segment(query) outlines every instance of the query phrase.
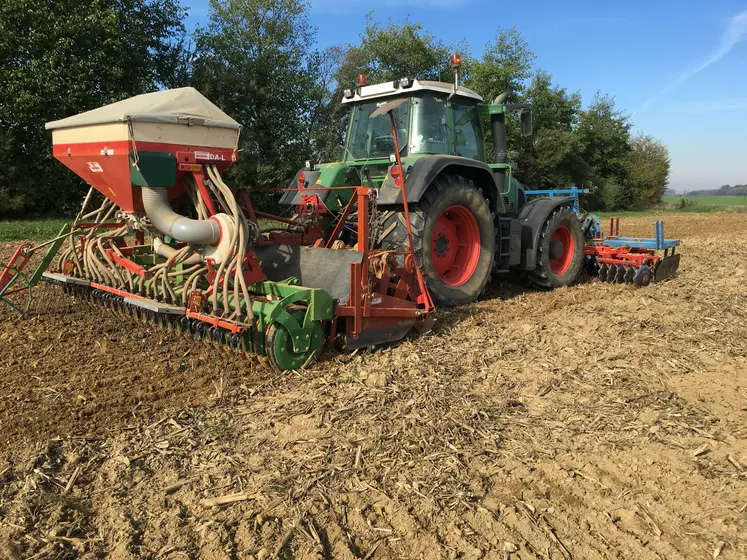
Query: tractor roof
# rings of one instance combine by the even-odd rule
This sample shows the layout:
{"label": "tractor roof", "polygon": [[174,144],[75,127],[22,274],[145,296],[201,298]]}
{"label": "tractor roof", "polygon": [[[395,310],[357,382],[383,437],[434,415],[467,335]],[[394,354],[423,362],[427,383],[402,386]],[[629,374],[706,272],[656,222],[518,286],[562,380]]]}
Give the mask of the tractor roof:
{"label": "tractor roof", "polygon": [[[410,95],[415,92],[430,91],[439,93],[450,94],[454,92],[454,85],[449,83],[417,79],[412,81],[412,86],[405,88],[399,86],[399,81],[364,86],[354,90],[354,95],[349,98],[343,98],[341,103],[354,103],[371,99],[375,99],[400,95]],[[460,85],[456,92],[456,96],[473,100],[481,103],[484,99],[474,91]]]}

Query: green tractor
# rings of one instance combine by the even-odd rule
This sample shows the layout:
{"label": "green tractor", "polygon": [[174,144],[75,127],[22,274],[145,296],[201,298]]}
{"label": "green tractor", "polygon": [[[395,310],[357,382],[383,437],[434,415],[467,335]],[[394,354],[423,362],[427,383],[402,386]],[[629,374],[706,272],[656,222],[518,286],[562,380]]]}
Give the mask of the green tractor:
{"label": "green tractor", "polygon": [[[514,177],[507,159],[506,114],[519,109],[522,135],[532,134],[532,116],[529,104],[509,104],[504,95],[487,104],[479,94],[458,84],[459,57],[451,57],[457,76],[454,84],[406,78],[369,86],[362,74],[355,89],[345,90],[342,102],[351,108],[341,162],[316,164],[307,162],[282,198],[280,204],[299,206],[313,192],[322,211],[339,215],[351,194],[340,187],[364,185],[377,191],[377,218],[371,235],[376,248],[401,252],[409,247],[401,186],[404,179],[414,247],[434,303],[449,307],[475,301],[493,275],[522,270],[534,285],[547,289],[574,284],[583,268],[585,237],[571,197],[535,197],[528,201],[525,190]],[[492,162],[487,161],[482,118],[486,114],[490,119],[494,146]],[[394,145],[399,147],[400,168]],[[397,107],[383,112],[384,105]],[[317,187],[338,187],[326,191]]]}

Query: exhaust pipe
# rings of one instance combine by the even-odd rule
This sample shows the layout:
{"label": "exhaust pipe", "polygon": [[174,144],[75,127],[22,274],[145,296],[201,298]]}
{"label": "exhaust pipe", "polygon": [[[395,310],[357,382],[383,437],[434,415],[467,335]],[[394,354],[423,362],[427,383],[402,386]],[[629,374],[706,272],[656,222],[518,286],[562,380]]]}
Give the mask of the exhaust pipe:
{"label": "exhaust pipe", "polygon": [[[507,163],[507,154],[508,150],[505,120],[505,111],[502,113],[497,113],[491,114],[491,125],[493,141],[493,163]],[[506,170],[502,168],[493,170],[496,182],[500,193],[507,192],[509,187],[506,183]],[[493,104],[505,104],[508,94],[503,92],[494,100]]]}
{"label": "exhaust pipe", "polygon": [[[505,120],[505,111],[502,113],[495,113],[491,115],[491,124],[493,140],[493,163],[507,163],[507,151],[508,151]],[[504,104],[508,96],[508,93],[502,93],[492,102],[495,104]]]}
{"label": "exhaust pipe", "polygon": [[216,220],[196,220],[185,217],[175,212],[170,205],[166,188],[141,187],[143,206],[146,214],[153,226],[162,233],[182,242],[193,244],[213,245],[219,241],[221,236],[220,225]]}

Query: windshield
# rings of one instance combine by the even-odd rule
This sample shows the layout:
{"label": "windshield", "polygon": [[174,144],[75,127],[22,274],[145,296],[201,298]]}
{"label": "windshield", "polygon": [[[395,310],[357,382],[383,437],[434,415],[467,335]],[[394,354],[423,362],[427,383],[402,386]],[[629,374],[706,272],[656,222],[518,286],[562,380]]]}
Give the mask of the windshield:
{"label": "windshield", "polygon": [[[387,157],[395,151],[389,114],[379,115],[373,119],[369,118],[373,111],[393,100],[388,99],[359,104],[354,107],[351,117],[350,133],[347,142],[347,155],[355,159],[379,158]],[[401,151],[407,144],[407,134],[409,122],[409,101],[399,106],[394,110],[397,133],[397,139]]]}

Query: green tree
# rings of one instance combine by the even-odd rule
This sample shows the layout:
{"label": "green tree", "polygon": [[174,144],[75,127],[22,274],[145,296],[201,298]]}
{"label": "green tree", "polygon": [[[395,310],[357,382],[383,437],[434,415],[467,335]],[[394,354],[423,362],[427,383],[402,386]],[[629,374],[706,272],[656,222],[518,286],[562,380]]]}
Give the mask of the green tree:
{"label": "green tree", "polygon": [[574,131],[578,145],[580,165],[574,172],[574,183],[579,186],[588,186],[596,190],[589,200],[594,207],[600,207],[610,210],[626,209],[633,205],[635,197],[627,181],[630,164],[630,129],[632,125],[627,114],[616,108],[614,98],[598,93],[587,109],[581,112],[579,122]]}
{"label": "green tree", "polygon": [[45,122],[65,117],[134,95],[157,89],[161,85],[171,85],[181,58],[184,11],[176,0],[119,0],[108,2],[96,0],[57,0],[53,2],[40,2],[33,0],[3,0],[0,4],[0,134],[5,158],[14,163],[11,169],[6,168],[0,177],[0,216],[15,217],[22,215],[71,212],[87,192],[81,182],[51,157],[51,136],[44,128]]}
{"label": "green tree", "polygon": [[500,94],[505,92],[509,94],[509,100],[515,102],[522,98],[525,88],[525,82],[531,77],[533,64],[536,57],[535,53],[529,49],[528,43],[515,26],[505,29],[499,29],[494,40],[486,45],[483,55],[479,60],[468,60],[469,74],[465,85],[478,92],[487,101],[492,100]]}
{"label": "green tree", "polygon": [[[210,0],[210,21],[207,27],[196,30],[192,82],[201,92],[244,126],[240,137],[240,160],[231,170],[230,178],[236,185],[261,188],[284,187],[311,151],[309,130],[320,98],[319,85],[314,75],[314,62],[309,55],[309,46],[314,44],[315,31],[307,21],[308,3],[302,0]],[[276,193],[259,192],[254,196],[262,203],[272,203],[278,198]]]}
{"label": "green tree", "polygon": [[455,78],[449,63],[450,53],[457,52],[468,57],[468,48],[465,43],[455,46],[448,46],[428,32],[424,31],[422,24],[408,21],[375,23],[370,12],[366,17],[365,27],[359,38],[359,43],[336,49],[337,65],[333,72],[334,86],[323,109],[324,116],[319,119],[327,125],[316,129],[316,154],[323,162],[340,158],[343,136],[349,107],[341,104],[344,89],[355,87],[358,75],[365,74],[369,84],[386,82],[405,77],[451,82]]}
{"label": "green tree", "polygon": [[668,182],[670,167],[670,159],[667,147],[661,142],[648,135],[640,134],[631,139],[631,145],[629,175],[628,179],[630,188],[634,194],[636,207],[650,207],[660,203]]}
{"label": "green tree", "polygon": [[[480,59],[465,58],[465,85],[479,93],[489,103],[502,93],[508,93],[509,102],[519,102],[524,99],[525,83],[531,76],[533,64],[536,57],[535,53],[529,49],[527,41],[515,27],[498,30],[494,41],[488,43]],[[518,116],[514,113],[507,116],[507,137],[510,150],[515,151],[520,141]],[[491,153],[487,155],[492,158],[492,136],[489,122],[486,117],[482,123],[486,134],[486,144],[490,147]]]}
{"label": "green tree", "polygon": [[310,71],[316,78],[316,83],[310,125],[308,129],[309,140],[311,147],[311,158],[317,161],[334,161],[340,158],[347,113],[341,105],[341,91],[338,86],[336,75],[345,57],[344,49],[339,46],[333,46],[313,55],[310,62]]}
{"label": "green tree", "polygon": [[517,178],[531,188],[565,188],[571,185],[580,165],[577,140],[573,130],[578,123],[581,106],[581,97],[578,92],[568,93],[566,89],[552,84],[552,76],[545,71],[537,71],[526,91],[526,100],[532,104],[534,129],[533,136],[518,138],[517,147]]}
{"label": "green tree", "polygon": [[369,83],[380,83],[404,77],[433,80],[448,81],[453,80],[453,74],[449,64],[450,48],[430,33],[424,31],[421,23],[411,23],[407,18],[402,22],[389,21],[385,24],[375,23],[370,12],[366,17],[366,23],[358,45],[348,45],[346,55],[335,76],[341,89],[353,87],[358,74],[366,74]]}

